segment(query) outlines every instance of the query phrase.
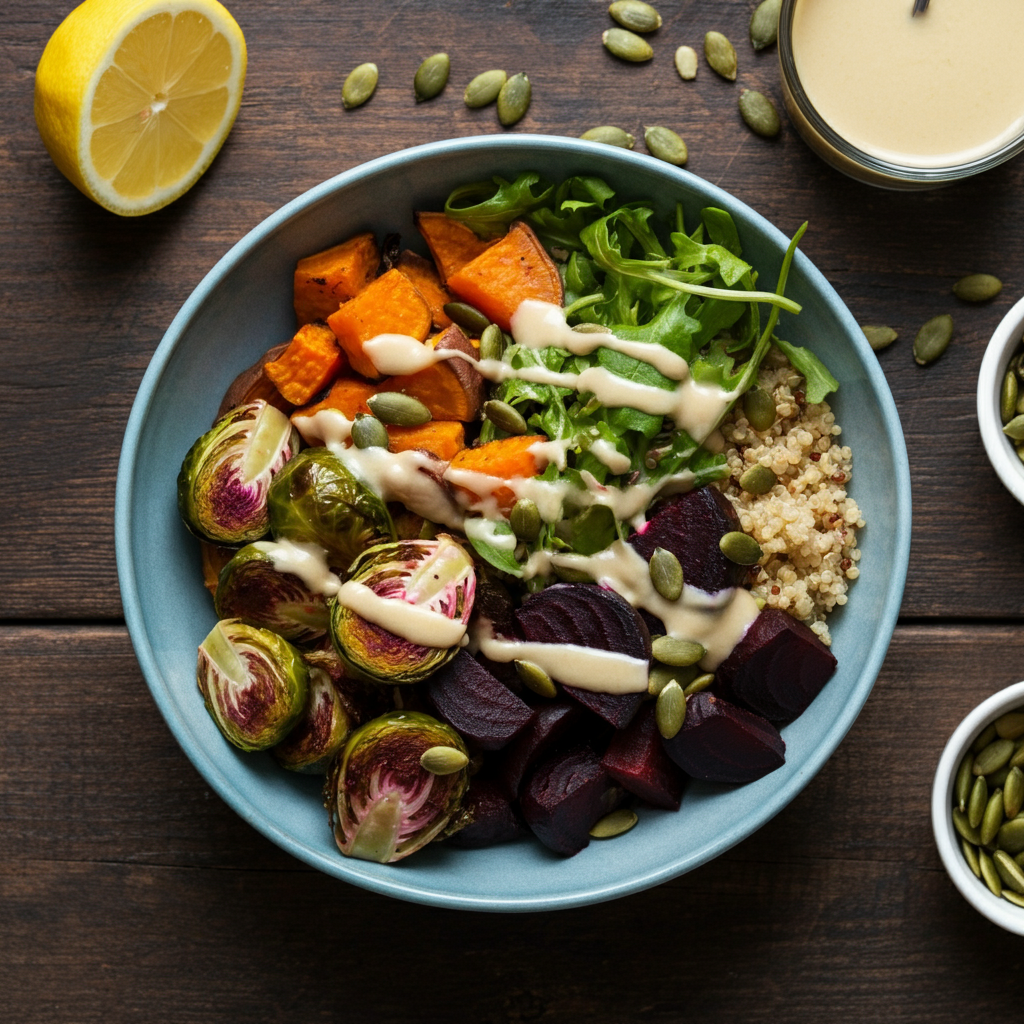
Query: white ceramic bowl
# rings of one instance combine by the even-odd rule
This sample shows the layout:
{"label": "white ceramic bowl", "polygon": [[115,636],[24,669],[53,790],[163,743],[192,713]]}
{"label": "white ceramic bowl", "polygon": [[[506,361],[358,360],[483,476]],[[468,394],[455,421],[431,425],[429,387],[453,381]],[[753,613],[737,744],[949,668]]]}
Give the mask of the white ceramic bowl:
{"label": "white ceramic bowl", "polygon": [[293,331],[292,284],[295,260],[362,230],[399,232],[415,246],[414,209],[440,209],[454,185],[531,169],[554,181],[575,174],[598,174],[625,199],[652,198],[663,224],[682,202],[692,223],[703,206],[723,207],[735,217],[747,257],[769,283],[776,279],[788,239],[755,211],[697,176],[641,154],[564,137],[515,134],[450,140],[402,151],[345,172],[284,206],[234,246],[200,284],[172,322],[144,377],[126,430],[118,479],[115,532],[122,598],[131,639],[153,696],[180,744],[209,784],[247,821],[285,849],[324,872],[375,891],[434,905],[482,910],[523,911],[582,905],[634,892],[694,869],[748,836],[789,803],[825,763],[851,726],[873,685],[897,619],[908,562],[911,524],[909,465],[896,409],[878,361],[849,311],[821,273],[798,251],[786,292],[804,306],[799,316],[783,315],[777,332],[789,341],[818,350],[841,383],[832,406],[858,461],[852,491],[866,519],[861,573],[847,604],[831,621],[838,672],[801,717],[785,727],[786,765],[749,786],[690,785],[679,814],[645,809],[638,827],[614,842],[594,843],[576,857],[563,859],[528,841],[482,850],[453,850],[434,844],[395,866],[342,858],[335,846],[319,796],[319,780],[282,771],[266,756],[242,754],[222,740],[195,688],[196,647],[216,620],[201,578],[197,545],[177,516],[175,483],[181,460],[193,441],[208,428],[225,388],[238,371]]}
{"label": "white ceramic bowl", "polygon": [[954,885],[971,905],[992,922],[1013,933],[1024,935],[1024,909],[994,895],[981,880],[975,877],[962,853],[959,836],[952,823],[953,794],[956,775],[962,759],[979,733],[1004,713],[1024,706],[1024,682],[1018,682],[992,695],[971,711],[953,732],[940,758],[933,782],[931,809],[933,830],[940,857]]}
{"label": "white ceramic bowl", "polygon": [[1012,443],[1003,432],[1000,414],[1000,398],[1002,383],[1010,357],[1015,351],[1024,331],[1024,299],[1020,299],[1007,313],[994,332],[988,344],[980,367],[977,391],[977,415],[981,435],[988,458],[1003,484],[1020,503],[1024,504],[1024,464],[1018,456]]}

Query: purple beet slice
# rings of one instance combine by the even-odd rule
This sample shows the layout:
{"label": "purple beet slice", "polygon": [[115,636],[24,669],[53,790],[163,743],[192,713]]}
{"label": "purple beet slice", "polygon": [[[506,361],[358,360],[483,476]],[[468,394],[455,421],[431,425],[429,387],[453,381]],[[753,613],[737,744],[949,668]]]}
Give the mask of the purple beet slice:
{"label": "purple beet slice", "polygon": [[724,534],[740,529],[738,515],[729,500],[716,487],[704,487],[670,498],[658,505],[654,515],[639,531],[630,536],[629,544],[648,561],[656,548],[661,547],[671,551],[681,562],[686,583],[710,593],[739,585],[744,579],[746,568],[730,561],[720,552],[719,541]]}
{"label": "purple beet slice", "polygon": [[687,777],[667,754],[656,725],[653,705],[642,710],[627,729],[615,733],[600,763],[618,783],[651,806],[678,811]]}
{"label": "purple beet slice", "polygon": [[521,800],[522,811],[528,827],[542,843],[554,852],[571,857],[588,845],[590,828],[602,817],[616,807],[623,799],[623,792],[601,765],[599,756],[590,746],[578,746],[566,752],[557,754],[541,763],[526,783]]}
{"label": "purple beet slice", "polygon": [[570,736],[575,736],[587,717],[582,708],[568,702],[560,701],[545,704],[538,708],[534,717],[502,754],[497,779],[504,793],[514,800],[518,796],[523,779],[536,763],[552,751],[561,747]]}
{"label": "purple beet slice", "polygon": [[534,717],[534,710],[489,672],[465,650],[461,651],[426,683],[426,693],[438,716],[464,737],[486,751],[500,750],[523,730]]}
{"label": "purple beet slice", "polygon": [[692,777],[707,781],[740,784],[754,781],[782,766],[785,759],[785,743],[776,728],[763,718],[702,690],[688,698],[685,722],[679,733],[672,739],[663,741],[664,747],[671,759]]}
{"label": "purple beet slice", "polygon": [[[647,661],[651,654],[651,642],[647,626],[634,608],[614,591],[591,584],[565,583],[554,585],[529,597],[515,613],[515,621],[520,633],[528,641],[557,644],[569,644],[618,653]],[[632,719],[643,700],[644,693],[614,694],[600,693],[565,685],[565,693],[618,729],[624,728]]]}
{"label": "purple beet slice", "polygon": [[527,834],[527,829],[513,808],[511,803],[495,780],[477,777],[473,779],[462,804],[472,816],[472,821],[448,839],[447,844],[465,848],[481,848],[511,841]]}
{"label": "purple beet slice", "polygon": [[716,682],[726,697],[772,721],[784,721],[797,717],[809,706],[836,669],[836,658],[808,627],[779,609],[763,609],[740,642],[716,671]]}

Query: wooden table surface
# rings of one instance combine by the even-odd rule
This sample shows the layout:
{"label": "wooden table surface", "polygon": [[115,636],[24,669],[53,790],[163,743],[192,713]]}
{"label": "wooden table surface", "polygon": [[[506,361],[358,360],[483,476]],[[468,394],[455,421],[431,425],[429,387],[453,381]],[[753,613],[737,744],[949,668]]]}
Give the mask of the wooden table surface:
{"label": "wooden table surface", "polygon": [[[1024,289],[1024,162],[1019,160],[955,187],[924,193],[887,193],[846,179],[816,158],[787,123],[773,142],[756,137],[740,122],[735,101],[744,86],[781,100],[775,48],[755,55],[745,36],[754,0],[681,0],[665,5],[650,64],[624,65],[602,50],[600,34],[610,23],[603,0],[422,0],[403,3],[237,0],[231,6],[250,48],[247,87],[234,131],[208,173],[184,198],[148,218],[120,219],[91,204],[58,174],[40,141],[32,114],[34,65],[69,0],[24,0],[4,13],[0,153],[0,284],[4,323],[0,335],[0,512],[4,541],[0,584],[0,1020],[28,1022],[411,1021],[784,1021],[999,1021],[1017,1019],[1024,942],[987,923],[953,890],[932,843],[928,806],[932,771],[952,727],[984,696],[1024,676],[1024,514],[988,467],[975,422],[975,382],[988,335]],[[258,835],[213,794],[179,749],[152,701],[133,654],[119,605],[112,508],[121,436],[144,369],[175,312],[225,249],[282,204],[322,180],[373,157],[441,138],[500,132],[493,109],[469,112],[461,100],[465,82],[490,66],[528,73],[535,95],[528,116],[511,131],[575,136],[597,124],[672,126],[689,142],[689,170],[741,198],[788,233],[809,219],[803,247],[859,320],[893,325],[901,339],[879,357],[901,415],[913,475],[913,547],[899,625],[873,692],[846,740],[800,796],[762,830],[702,869],[640,894],[584,909],[515,916],[441,911],[377,896],[310,870]],[[717,28],[738,44],[738,82],[719,80],[702,61],[695,83],[679,80],[672,53]],[[916,327],[941,311],[955,316],[956,338],[939,363],[921,369],[910,356]],[[416,105],[411,80],[421,58],[440,49],[451,53],[451,84],[438,100]],[[350,67],[372,59],[382,68],[378,93],[362,110],[344,113],[339,88]],[[951,295],[952,282],[974,270],[997,273],[1006,287],[991,304],[967,307]]]}

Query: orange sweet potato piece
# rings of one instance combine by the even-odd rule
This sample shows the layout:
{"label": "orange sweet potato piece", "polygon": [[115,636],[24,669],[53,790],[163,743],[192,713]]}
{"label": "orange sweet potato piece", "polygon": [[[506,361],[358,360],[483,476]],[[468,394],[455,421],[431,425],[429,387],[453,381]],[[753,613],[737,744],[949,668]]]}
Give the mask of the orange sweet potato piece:
{"label": "orange sweet potato piece", "polygon": [[300,326],[318,319],[325,319],[337,310],[339,306],[359,293],[374,276],[380,261],[380,255],[373,233],[365,232],[329,249],[298,260],[294,276],[294,305],[297,321]]}
{"label": "orange sweet potato piece", "polygon": [[[479,446],[461,449],[450,461],[449,470],[454,471],[468,470],[487,476],[511,480],[531,477],[537,474],[540,469],[534,456],[529,450],[533,445],[547,439],[542,435],[522,435],[498,439]],[[512,488],[498,487],[491,493],[503,515],[507,515],[516,501],[516,496]],[[456,491],[468,499],[471,505],[487,497],[453,479],[451,483]]]}
{"label": "orange sweet potato piece", "polygon": [[270,349],[254,364],[241,372],[230,384],[223,397],[215,419],[219,418],[232,408],[261,398],[287,414],[293,405],[285,399],[267,376],[264,369],[265,364],[278,358],[288,347],[287,343],[282,343]]}
{"label": "orange sweet potato piece", "polygon": [[318,321],[301,326],[283,353],[274,360],[266,363],[263,368],[267,376],[276,386],[281,395],[290,403],[297,406],[308,402],[336,378],[347,366],[345,355],[339,347],[334,334],[324,322]]}
{"label": "orange sweet potato piece", "polygon": [[202,570],[204,585],[211,595],[215,595],[218,585],[220,572],[223,568],[237,552],[237,549],[222,546],[203,540],[200,544]]}
{"label": "orange sweet potato piece", "polygon": [[452,296],[443,285],[434,264],[411,250],[405,250],[400,254],[395,267],[410,280],[424,299],[430,309],[433,324],[436,329],[443,330],[451,326],[452,321],[444,311],[444,305],[452,301]]}
{"label": "orange sweet potato piece", "polygon": [[466,225],[450,218],[442,212],[417,212],[414,216],[417,228],[427,244],[435,263],[442,282],[447,282],[448,278],[493,245],[495,241],[481,239]]}
{"label": "orange sweet potato piece", "polygon": [[344,304],[326,320],[328,325],[335,334],[353,369],[367,378],[379,378],[381,375],[363,350],[363,344],[379,334],[392,333],[409,335],[423,341],[428,337],[432,322],[429,308],[414,285],[396,269],[392,269],[376,279],[355,297]]}
{"label": "orange sweet potato piece", "polygon": [[557,268],[529,226],[518,221],[512,224],[507,234],[470,262],[447,278],[447,286],[458,298],[477,308],[505,331],[509,331],[511,317],[520,303],[527,299],[543,300],[561,306],[564,294],[561,278]]}
{"label": "orange sweet potato piece", "polygon": [[389,448],[393,453],[414,449],[427,450],[446,462],[450,461],[457,453],[465,447],[465,431],[461,422],[446,420],[433,420],[420,426],[410,427],[388,426]]}
{"label": "orange sweet potato piece", "polygon": [[393,376],[382,383],[378,390],[385,392],[402,392],[420,400],[430,411],[433,418],[469,422],[477,419],[481,407],[466,390],[451,366],[443,362],[431,365],[425,369],[412,374]]}
{"label": "orange sweet potato piece", "polygon": [[366,400],[377,392],[377,386],[369,382],[353,378],[341,377],[335,381],[326,397],[317,402],[294,411],[293,417],[310,416],[325,409],[333,409],[339,411],[349,420],[354,420],[357,413],[370,413]]}

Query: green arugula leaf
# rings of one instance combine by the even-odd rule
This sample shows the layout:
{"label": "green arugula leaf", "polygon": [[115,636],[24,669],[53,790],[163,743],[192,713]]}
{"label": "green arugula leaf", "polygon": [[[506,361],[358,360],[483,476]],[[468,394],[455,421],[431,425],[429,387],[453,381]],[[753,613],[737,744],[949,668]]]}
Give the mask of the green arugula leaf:
{"label": "green arugula leaf", "polygon": [[814,353],[805,348],[797,346],[778,338],[774,338],[773,343],[784,352],[790,362],[805,378],[805,395],[808,402],[814,404],[824,401],[825,397],[838,389],[838,382]]}

